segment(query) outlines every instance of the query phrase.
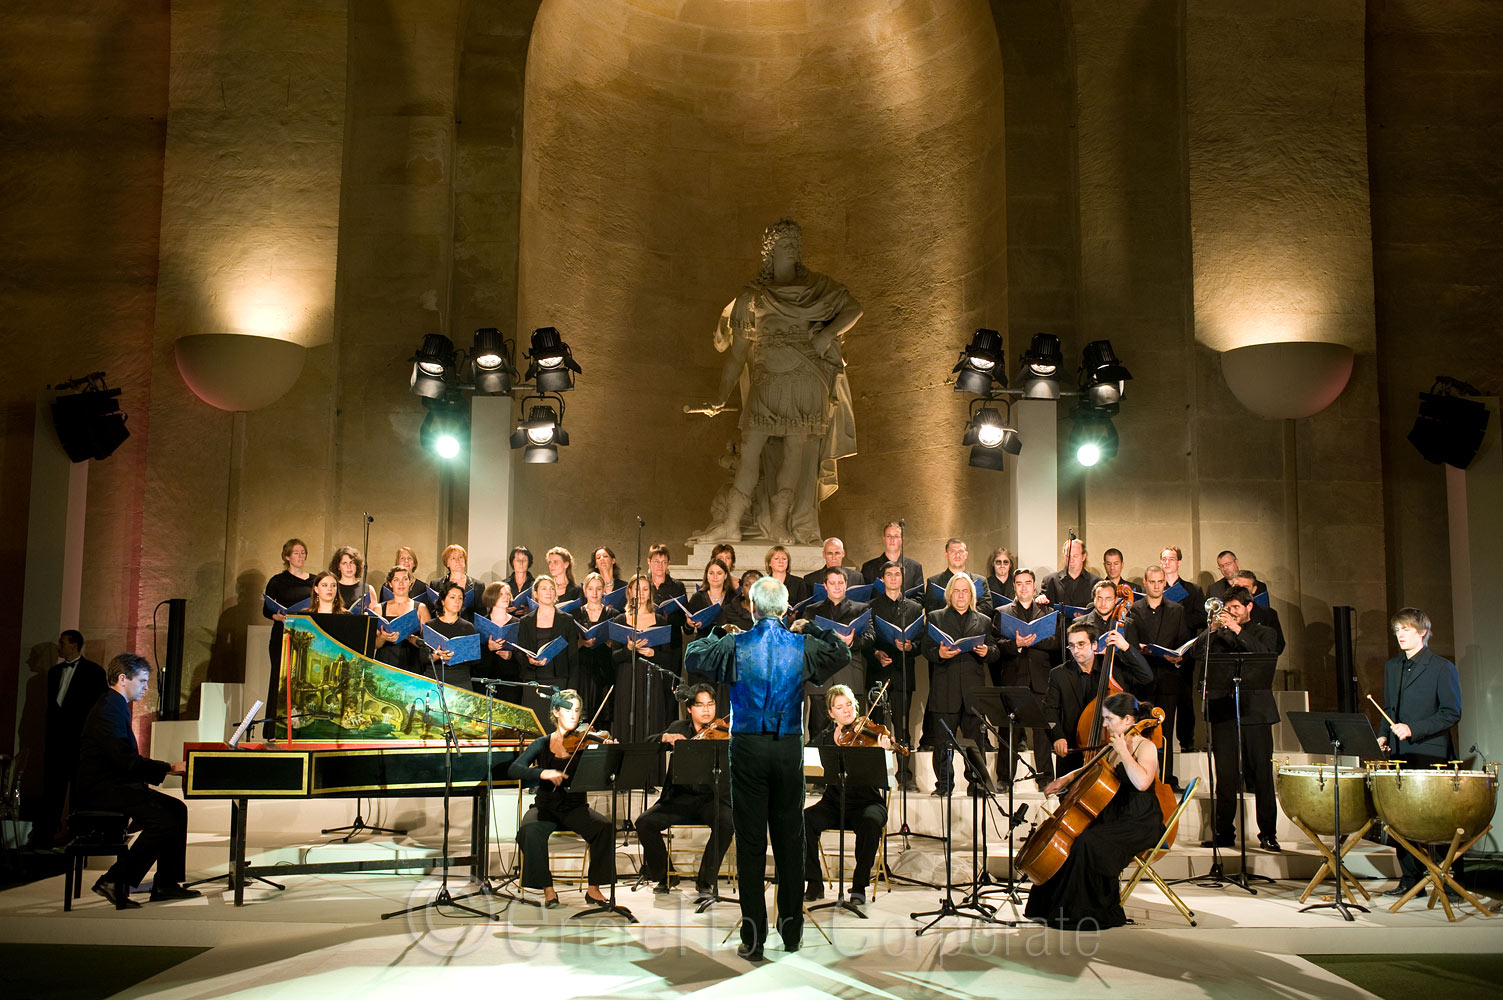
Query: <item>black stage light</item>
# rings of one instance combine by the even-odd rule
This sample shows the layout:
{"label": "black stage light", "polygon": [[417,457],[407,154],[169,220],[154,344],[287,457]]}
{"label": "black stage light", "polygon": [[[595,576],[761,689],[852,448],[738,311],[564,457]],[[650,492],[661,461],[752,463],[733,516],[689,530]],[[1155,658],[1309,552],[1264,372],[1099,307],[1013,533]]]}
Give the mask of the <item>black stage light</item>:
{"label": "black stage light", "polygon": [[554,463],[558,461],[558,448],[569,444],[568,432],[561,427],[561,400],[559,411],[545,401],[530,407],[527,418],[519,423],[510,438],[510,444],[513,449],[524,449],[524,461],[530,463]]}
{"label": "black stage light", "polygon": [[510,359],[510,347],[497,328],[479,328],[475,332],[470,364],[471,382],[476,392],[485,395],[506,395],[510,393],[515,375]]}
{"label": "black stage light", "polygon": [[532,333],[529,354],[531,361],[525,377],[534,381],[538,392],[565,392],[573,388],[574,381],[572,373],[580,373],[581,369],[573,359],[571,349],[563,340],[555,327],[538,328]]}
{"label": "black stage light", "polygon": [[1053,334],[1039,333],[1033,336],[1030,346],[1021,359],[1018,379],[1024,399],[1057,400],[1060,396],[1060,379],[1064,362],[1059,338]]}
{"label": "black stage light", "polygon": [[426,334],[421,347],[412,358],[413,366],[410,379],[410,388],[413,393],[426,398],[442,399],[448,391],[448,384],[455,379],[455,354],[453,344],[449,338],[440,334]]}
{"label": "black stage light", "polygon": [[962,445],[970,447],[968,462],[970,466],[1001,471],[1004,467],[1004,454],[1020,454],[1022,443],[1017,431],[1007,425],[999,411],[992,407],[984,407],[975,412],[968,422],[962,441]]}
{"label": "black stage light", "polygon": [[1438,376],[1429,393],[1421,393],[1419,413],[1407,439],[1426,461],[1435,464],[1445,464],[1464,470],[1471,464],[1482,444],[1490,418],[1488,408],[1477,400],[1464,397],[1480,395],[1480,391],[1470,384],[1444,376]]}
{"label": "black stage light", "polygon": [[1079,465],[1090,467],[1115,456],[1118,451],[1118,436],[1110,416],[1093,409],[1083,401],[1074,413],[1069,445],[1074,452]]}
{"label": "black stage light", "polygon": [[1109,341],[1099,340],[1090,343],[1084,348],[1079,383],[1081,391],[1090,404],[1099,410],[1115,413],[1125,392],[1125,382],[1132,379],[1132,375],[1118,360]]}
{"label": "black stage light", "polygon": [[118,400],[121,390],[104,388],[102,372],[86,380],[88,385],[98,385],[81,393],[56,398],[51,405],[55,428],[61,445],[72,462],[107,459],[129,436],[125,414],[120,411]]}
{"label": "black stage light", "polygon": [[962,353],[953,371],[956,375],[954,391],[985,395],[992,390],[994,382],[1000,382],[1001,387],[1005,387],[1007,382],[1004,372],[1003,347],[1001,335],[995,329],[976,329],[970,344]]}
{"label": "black stage light", "polygon": [[467,450],[469,438],[469,418],[467,401],[457,392],[452,391],[440,398],[427,397],[422,401],[427,413],[420,430],[420,445],[444,460],[454,460]]}

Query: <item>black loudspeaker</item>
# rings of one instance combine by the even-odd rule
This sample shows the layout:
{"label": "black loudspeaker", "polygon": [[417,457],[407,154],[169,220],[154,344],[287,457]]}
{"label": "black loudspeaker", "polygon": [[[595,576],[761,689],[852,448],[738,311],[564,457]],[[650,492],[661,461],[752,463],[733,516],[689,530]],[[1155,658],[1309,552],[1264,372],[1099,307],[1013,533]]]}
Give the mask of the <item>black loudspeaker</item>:
{"label": "black loudspeaker", "polygon": [[181,598],[168,599],[169,616],[165,660],[159,667],[160,673],[158,686],[159,700],[159,711],[158,716],[161,720],[174,721],[179,718],[184,648],[185,616],[186,600]]}
{"label": "black loudspeaker", "polygon": [[59,441],[72,462],[107,459],[129,436],[125,415],[120,409],[118,399],[121,389],[94,389],[73,395],[57,397],[51,408]]}
{"label": "black loudspeaker", "polygon": [[1476,456],[1483,442],[1490,415],[1485,405],[1477,400],[1449,394],[1450,391],[1470,391],[1470,395],[1477,395],[1479,390],[1460,382],[1454,390],[1448,384],[1446,393],[1421,393],[1419,413],[1407,438],[1426,461],[1435,464],[1446,464],[1462,470],[1467,468]]}
{"label": "black loudspeaker", "polygon": [[1338,712],[1351,713],[1358,711],[1359,701],[1355,668],[1353,634],[1353,606],[1334,606],[1333,611],[1333,620],[1337,683]]}

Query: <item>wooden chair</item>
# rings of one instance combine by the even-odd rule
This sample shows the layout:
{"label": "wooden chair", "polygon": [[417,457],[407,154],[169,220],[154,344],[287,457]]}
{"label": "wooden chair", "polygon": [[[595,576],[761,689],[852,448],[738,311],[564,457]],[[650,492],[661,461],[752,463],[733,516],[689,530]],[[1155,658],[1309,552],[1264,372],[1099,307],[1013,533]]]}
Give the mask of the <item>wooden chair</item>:
{"label": "wooden chair", "polygon": [[1156,845],[1151,849],[1141,853],[1134,858],[1135,870],[1121,893],[1120,902],[1124,905],[1145,875],[1152,880],[1192,927],[1197,925],[1194,913],[1153,868],[1153,864],[1167,855],[1170,850],[1164,846],[1171,832],[1175,830],[1184,811],[1200,781],[1198,777],[1190,782],[1182,792],[1178,803],[1165,826],[1165,831]]}

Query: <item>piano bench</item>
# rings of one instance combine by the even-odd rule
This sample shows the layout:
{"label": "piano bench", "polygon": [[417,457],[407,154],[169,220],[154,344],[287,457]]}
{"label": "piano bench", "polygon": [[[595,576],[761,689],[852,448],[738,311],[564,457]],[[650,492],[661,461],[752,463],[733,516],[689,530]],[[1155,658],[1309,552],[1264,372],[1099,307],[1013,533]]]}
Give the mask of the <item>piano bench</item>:
{"label": "piano bench", "polygon": [[[64,905],[65,912],[71,911],[72,902],[81,896],[86,858],[112,856],[118,864],[129,848],[126,816],[123,812],[103,810],[75,810],[69,813],[68,826],[73,835],[64,849],[66,859]],[[123,909],[130,887],[122,883],[116,883],[117,909]]]}

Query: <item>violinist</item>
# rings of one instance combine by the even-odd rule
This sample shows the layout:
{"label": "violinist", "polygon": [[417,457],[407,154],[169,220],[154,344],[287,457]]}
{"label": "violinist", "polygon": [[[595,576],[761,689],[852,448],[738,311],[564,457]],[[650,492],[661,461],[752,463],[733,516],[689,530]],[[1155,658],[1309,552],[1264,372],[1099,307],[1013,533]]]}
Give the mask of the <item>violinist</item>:
{"label": "violinist", "polygon": [[549,711],[555,730],[532,741],[510,766],[509,776],[538,787],[534,803],[520,822],[516,838],[522,860],[521,883],[524,888],[543,889],[545,907],[553,908],[559,905],[549,866],[548,843],[551,833],[562,830],[578,833],[588,844],[587,902],[598,905],[607,903],[600,886],[615,882],[614,833],[609,819],[589,808],[586,793],[565,791],[563,787],[570,779],[565,770],[571,755],[564,737],[575,734],[582,716],[582,703],[576,691],[565,689],[551,696]]}
{"label": "violinist", "polygon": [[[682,785],[673,780],[671,759],[668,781],[656,803],[637,818],[636,826],[642,850],[644,876],[655,883],[654,893],[669,893],[668,858],[663,832],[670,825],[702,825],[711,827],[696,879],[696,904],[713,897],[717,874],[733,835],[733,818],[729,796],[723,794],[718,815],[715,809],[715,799],[711,785]],[[672,722],[658,739],[667,747],[695,738],[714,738],[715,732],[728,737],[727,722],[716,719],[717,703],[714,687],[703,682],[689,687],[688,719]]]}
{"label": "violinist", "polygon": [[[1148,707],[1124,691],[1106,698],[1102,712],[1103,726],[1110,737],[1109,751],[1100,762],[1054,779],[1045,792],[1059,795],[1078,780],[1093,781],[1100,768],[1111,766],[1120,785],[1112,799],[1087,828],[1076,837],[1062,867],[1051,877],[1031,888],[1024,913],[1029,919],[1063,929],[1093,929],[1120,926],[1127,922],[1119,900],[1121,872],[1136,854],[1154,847],[1163,831],[1163,815],[1154,790],[1157,768],[1157,752],[1151,740],[1130,731],[1138,720],[1148,714]],[[1079,633],[1073,627],[1069,638],[1073,641]]]}
{"label": "violinist", "polygon": [[[845,791],[844,828],[856,832],[855,859],[849,901],[858,906],[867,905],[866,893],[880,840],[887,821],[884,784],[882,788],[849,786]],[[819,801],[804,810],[806,901],[815,902],[825,897],[824,884],[819,861],[820,837],[824,830],[841,828],[840,789],[827,784]],[[829,717],[834,724],[813,741],[813,745],[833,746],[853,730],[858,720],[859,703],[853,691],[847,685],[835,685],[829,688],[826,704]],[[879,735],[876,744],[887,751],[894,748],[888,735]]]}

